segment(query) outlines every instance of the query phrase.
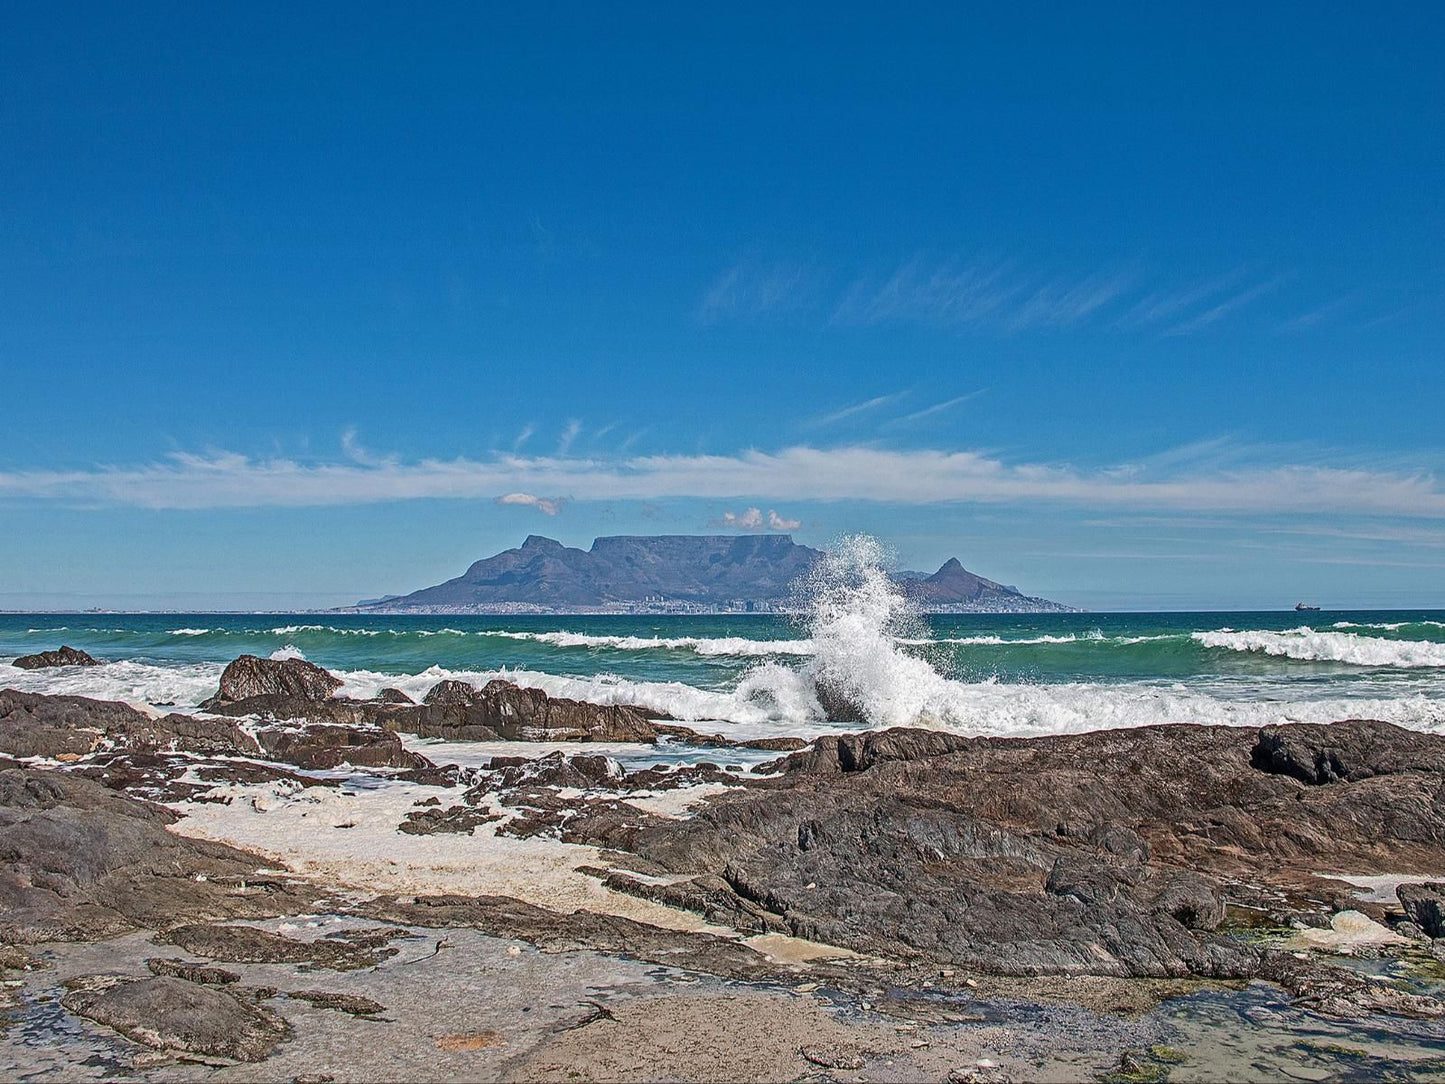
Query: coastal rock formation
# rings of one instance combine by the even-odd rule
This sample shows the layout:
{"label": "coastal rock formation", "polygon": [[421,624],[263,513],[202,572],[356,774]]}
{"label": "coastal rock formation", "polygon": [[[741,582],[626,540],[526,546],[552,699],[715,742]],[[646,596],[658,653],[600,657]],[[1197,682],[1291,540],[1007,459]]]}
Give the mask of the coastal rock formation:
{"label": "coastal rock formation", "polygon": [[229,847],[176,835],[165,829],[179,817],[162,807],[123,796],[94,781],[65,772],[11,769],[0,771],[0,941],[19,943],[108,937],[137,928],[165,928],[190,918],[248,918],[277,913],[276,907],[303,905],[311,893],[261,875],[262,859]]}
{"label": "coastal rock formation", "polygon": [[229,720],[171,714],[157,720],[123,703],[102,701],[72,696],[50,696],[0,688],[0,751],[12,756],[72,759],[109,745],[141,750],[171,749],[188,752],[252,755],[260,751],[254,739]]}
{"label": "coastal rock formation", "polygon": [[[502,680],[492,680],[480,689],[459,681],[441,681],[429,691],[422,706],[411,715],[418,735],[459,740],[582,741],[654,742],[658,734],[641,710],[630,706],[602,705],[551,696],[540,690],[524,688]],[[399,729],[407,729],[408,713],[397,712],[388,714],[388,721]]]}
{"label": "coastal rock formation", "polygon": [[310,770],[328,770],[346,763],[355,767],[423,768],[433,766],[427,758],[405,749],[397,733],[374,726],[351,726],[330,724],[260,728],[255,735],[268,758]]}
{"label": "coastal rock formation", "polygon": [[[335,768],[344,762],[359,767],[423,768],[431,765],[425,757],[406,751],[396,733],[360,720],[264,726],[247,730],[228,719],[172,713],[157,720],[122,703],[0,690],[0,754],[70,760],[106,749],[140,753],[171,752],[265,758],[312,770]],[[282,697],[286,704],[314,704]]]}
{"label": "coastal rock formation", "polygon": [[96,666],[101,664],[85,651],[62,645],[60,649],[17,657],[11,665],[21,669],[35,669],[66,666]]}
{"label": "coastal rock formation", "polygon": [[[633,853],[655,870],[695,877],[695,893],[680,881],[671,893],[683,906],[690,892],[715,916],[730,910],[716,899],[720,877],[756,929],[758,906],[795,935],[893,958],[926,958],[995,973],[1237,977],[1256,973],[1261,961],[1249,944],[1214,934],[1229,901],[1262,904],[1292,897],[1301,908],[1318,889],[1320,871],[1445,869],[1445,740],[1380,723],[1346,722],[1324,727],[1287,726],[1256,731],[1224,727],[1162,726],[1025,740],[969,738],[915,729],[826,737],[773,765],[780,773],[717,796],[687,821],[597,814],[569,819],[562,838]],[[1337,761],[1325,783],[1300,779],[1292,767],[1317,763]]]}
{"label": "coastal rock formation", "polygon": [[[495,678],[481,689],[461,680],[443,680],[432,687],[419,705],[397,689],[386,689],[373,701],[352,700],[331,695],[343,683],[323,668],[299,659],[273,660],[243,654],[224,669],[218,693],[201,705],[204,710],[217,714],[306,723],[331,728],[375,728],[433,738],[462,741],[585,741],[656,742],[658,733],[642,709],[628,705],[603,705],[557,697]],[[317,731],[318,739],[331,731]],[[357,765],[373,762],[352,760]]]}
{"label": "coastal rock formation", "polygon": [[241,655],[226,666],[221,676],[218,693],[202,707],[220,704],[230,704],[256,697],[283,697],[306,701],[318,701],[328,699],[343,683],[323,668],[299,658],[264,659],[251,655]]}

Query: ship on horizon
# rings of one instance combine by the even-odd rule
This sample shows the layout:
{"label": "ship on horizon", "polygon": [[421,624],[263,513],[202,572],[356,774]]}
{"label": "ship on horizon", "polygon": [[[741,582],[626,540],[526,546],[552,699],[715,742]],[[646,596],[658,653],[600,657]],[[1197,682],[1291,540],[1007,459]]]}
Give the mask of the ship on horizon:
{"label": "ship on horizon", "polygon": [[1294,608],[1296,612],[1315,612],[1320,610],[1319,605],[1312,605],[1301,602],[1297,602]]}

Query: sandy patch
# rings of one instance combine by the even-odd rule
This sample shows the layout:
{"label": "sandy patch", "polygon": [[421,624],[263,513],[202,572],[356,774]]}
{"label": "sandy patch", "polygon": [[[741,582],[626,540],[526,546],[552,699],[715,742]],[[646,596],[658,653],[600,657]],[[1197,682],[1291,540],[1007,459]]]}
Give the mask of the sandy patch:
{"label": "sandy patch", "polygon": [[426,798],[437,797],[446,805],[455,800],[457,791],[397,781],[378,789],[303,787],[288,783],[223,786],[210,793],[227,801],[172,803],[171,807],[185,816],[170,829],[184,835],[230,844],[268,857],[299,874],[375,893],[505,895],[561,913],[581,909],[618,915],[670,929],[733,935],[732,931],[709,925],[700,916],[605,889],[595,878],[576,872],[578,865],[608,866],[596,848],[537,838],[523,840],[494,834],[495,825],[482,825],[471,834],[408,835],[396,828]]}
{"label": "sandy patch", "polygon": [[1348,910],[1335,913],[1329,929],[1305,928],[1297,931],[1287,944],[1293,946],[1347,954],[1363,948],[1409,944],[1408,940],[1360,912]]}

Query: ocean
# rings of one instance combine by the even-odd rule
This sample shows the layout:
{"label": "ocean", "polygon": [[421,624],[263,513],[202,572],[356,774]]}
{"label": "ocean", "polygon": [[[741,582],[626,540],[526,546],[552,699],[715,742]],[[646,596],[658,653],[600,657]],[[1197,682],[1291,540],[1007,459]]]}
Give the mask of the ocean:
{"label": "ocean", "polygon": [[[1243,725],[1369,717],[1424,731],[1445,732],[1445,611],[1248,612],[1007,615],[909,615],[853,597],[805,616],[408,616],[317,614],[0,614],[0,687],[112,699],[189,710],[215,691],[222,667],[239,654],[304,657],[336,673],[346,683],[340,694],[365,698],[390,685],[419,698],[443,677],[482,683],[496,676],[559,695],[605,703],[631,703],[737,737],[816,733],[826,729],[815,693],[819,681],[843,691],[869,725],[915,724],[975,735],[1027,736],[1159,723]],[[26,671],[8,665],[14,657],[65,643],[107,661],[100,667]]]}

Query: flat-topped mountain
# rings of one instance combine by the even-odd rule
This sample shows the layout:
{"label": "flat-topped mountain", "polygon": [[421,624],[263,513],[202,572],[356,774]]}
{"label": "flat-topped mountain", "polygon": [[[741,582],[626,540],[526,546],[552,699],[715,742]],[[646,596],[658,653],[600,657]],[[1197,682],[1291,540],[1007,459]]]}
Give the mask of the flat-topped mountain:
{"label": "flat-topped mountain", "polygon": [[[824,556],[821,551],[795,543],[789,535],[694,536],[684,535],[598,537],[589,550],[567,547],[554,540],[533,534],[519,547],[476,562],[457,578],[404,595],[359,603],[352,608],[372,612],[474,612],[615,609],[773,609],[788,603],[791,586]],[[932,575],[899,576],[900,587],[926,609],[971,611],[1065,611],[1068,607],[1035,598],[967,571],[953,558]]]}

